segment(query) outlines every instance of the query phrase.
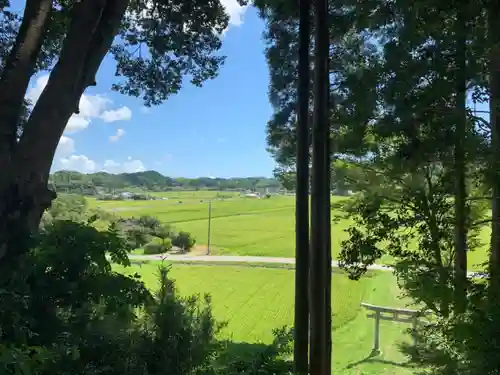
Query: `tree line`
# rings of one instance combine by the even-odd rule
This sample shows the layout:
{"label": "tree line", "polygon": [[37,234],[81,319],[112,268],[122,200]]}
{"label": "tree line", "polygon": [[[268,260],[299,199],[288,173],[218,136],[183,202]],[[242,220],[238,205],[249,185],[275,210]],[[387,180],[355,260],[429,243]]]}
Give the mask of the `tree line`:
{"label": "tree line", "polygon": [[73,171],[58,171],[49,176],[49,185],[55,192],[70,192],[90,195],[94,195],[99,192],[111,192],[114,190],[125,190],[128,188],[138,188],[148,191],[189,190],[207,189],[220,191],[225,190],[237,190],[280,189],[281,185],[276,179],[263,177],[221,178],[199,177],[201,178],[176,178],[164,176],[158,172],[154,171],[114,174],[103,172],[85,174]]}

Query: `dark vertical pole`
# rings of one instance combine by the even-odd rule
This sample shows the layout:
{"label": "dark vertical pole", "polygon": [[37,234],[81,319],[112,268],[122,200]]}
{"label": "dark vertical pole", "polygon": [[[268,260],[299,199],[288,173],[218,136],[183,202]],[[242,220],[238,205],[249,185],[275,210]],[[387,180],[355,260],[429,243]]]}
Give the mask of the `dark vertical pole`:
{"label": "dark vertical pole", "polygon": [[299,25],[298,96],[298,122],[296,130],[297,141],[296,160],[296,218],[295,222],[296,244],[295,296],[295,308],[294,327],[295,331],[294,346],[294,357],[295,373],[301,375],[307,375],[309,371],[309,303],[308,299],[309,287],[309,119],[309,94],[310,68],[309,59],[310,37],[310,0],[299,0],[300,12]]}
{"label": "dark vertical pole", "polygon": [[313,151],[312,164],[311,228],[311,334],[310,357],[310,375],[331,375],[331,331],[330,296],[331,243],[330,204],[330,168],[329,161],[330,157],[329,140],[330,135],[328,115],[329,89],[329,39],[328,16],[328,0],[315,0],[315,46],[314,107],[312,138],[312,147]]}

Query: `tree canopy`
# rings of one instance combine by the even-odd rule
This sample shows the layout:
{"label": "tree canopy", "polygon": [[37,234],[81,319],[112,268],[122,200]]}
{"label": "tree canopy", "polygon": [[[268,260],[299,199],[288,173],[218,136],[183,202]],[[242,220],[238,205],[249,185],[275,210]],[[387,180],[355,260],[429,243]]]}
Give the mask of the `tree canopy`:
{"label": "tree canopy", "polygon": [[[13,232],[7,229],[11,224],[25,235],[36,230],[43,212],[55,196],[47,187],[50,169],[57,146],[71,115],[78,112],[80,99],[86,88],[96,85],[96,74],[105,56],[110,55],[116,62],[115,81],[111,89],[124,94],[140,98],[146,106],[158,105],[180,90],[186,80],[197,86],[216,76],[225,58],[220,53],[223,31],[227,28],[229,17],[221,1],[109,0],[82,1],[64,0],[27,0],[22,15],[10,11],[10,1],[1,1],[0,55],[0,168],[3,172],[0,182],[0,259],[7,253]],[[36,103],[26,103],[25,95],[31,78],[40,71],[50,71],[48,82]]]}
{"label": "tree canopy", "polygon": [[[355,225],[348,229],[348,239],[342,243],[340,264],[355,279],[366,271],[366,267],[388,255],[392,256],[400,285],[415,300],[434,312],[440,323],[425,327],[423,341],[427,346],[422,353],[438,373],[491,373],[500,359],[497,355],[484,361],[484,346],[473,332],[473,325],[485,324],[497,333],[499,322],[497,313],[500,289],[499,165],[500,141],[499,115],[500,111],[500,75],[498,71],[500,33],[494,26],[499,3],[492,1],[474,3],[457,1],[450,8],[434,0],[413,2],[408,0],[362,2],[346,0],[329,2],[330,64],[330,131],[332,143],[331,154],[335,162],[348,160],[358,177],[353,180],[359,193],[342,208]],[[298,38],[298,14],[291,4],[278,0],[256,2],[266,23],[267,58],[271,77],[269,96],[274,111],[267,128],[269,147],[285,178],[294,172],[296,145]],[[487,283],[467,279],[468,253],[483,245],[477,231],[491,230]],[[478,114],[475,109],[489,105],[489,117]],[[311,51],[312,69],[316,57]]]}

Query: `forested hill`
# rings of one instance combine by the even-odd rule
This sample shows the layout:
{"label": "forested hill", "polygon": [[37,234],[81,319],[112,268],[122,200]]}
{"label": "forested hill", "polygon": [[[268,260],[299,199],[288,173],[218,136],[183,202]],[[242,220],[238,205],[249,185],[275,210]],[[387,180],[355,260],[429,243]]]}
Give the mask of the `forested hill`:
{"label": "forested hill", "polygon": [[208,177],[192,178],[175,178],[164,176],[156,171],[148,171],[132,173],[112,174],[104,172],[85,174],[73,171],[58,171],[51,175],[49,183],[51,187],[57,191],[62,191],[104,189],[108,190],[113,189],[119,190],[123,189],[138,188],[151,191],[161,191],[177,189],[211,189],[215,190],[244,189],[254,189],[277,188],[281,185],[277,180],[263,177],[226,178],[212,178]]}

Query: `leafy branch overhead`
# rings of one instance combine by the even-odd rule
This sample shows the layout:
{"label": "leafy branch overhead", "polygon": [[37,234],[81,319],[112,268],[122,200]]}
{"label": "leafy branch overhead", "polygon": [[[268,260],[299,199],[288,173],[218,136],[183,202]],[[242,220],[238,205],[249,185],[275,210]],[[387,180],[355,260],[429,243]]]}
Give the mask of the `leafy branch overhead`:
{"label": "leafy branch overhead", "polygon": [[[0,70],[0,168],[3,172],[0,183],[0,259],[7,254],[11,236],[8,226],[13,225],[24,235],[37,229],[43,210],[48,207],[54,196],[47,188],[49,172],[57,145],[71,115],[78,112],[80,98],[87,88],[96,84],[96,75],[105,56],[109,54],[116,60],[116,79],[111,88],[121,93],[140,98],[146,106],[158,105],[180,91],[187,77],[197,87],[216,76],[225,58],[220,52],[223,33],[228,27],[229,17],[221,1],[111,0],[77,1],[71,0],[27,0],[23,15],[11,12],[8,0],[0,3]],[[48,83],[36,103],[26,103],[25,96],[31,78],[39,71],[50,71]],[[17,223],[10,223],[9,217],[14,218]],[[6,202],[18,202],[12,206]],[[247,1],[239,1],[242,6]]]}
{"label": "leafy branch overhead", "polygon": [[[474,331],[480,325],[498,333],[500,290],[500,118],[500,73],[498,69],[500,33],[496,25],[500,7],[496,1],[466,2],[456,1],[451,8],[436,0],[414,1],[363,1],[329,1],[330,21],[330,128],[333,160],[332,173],[337,173],[339,161],[350,166],[341,170],[350,181],[354,197],[342,203],[343,213],[352,223],[341,246],[339,264],[356,280],[375,262],[390,262],[394,267],[400,286],[420,307],[434,311],[437,323],[423,327],[424,359],[433,362],[433,373],[475,374],[494,373],[500,362],[500,357],[493,356],[484,362],[486,346],[497,348],[496,339],[479,337]],[[266,24],[264,35],[270,78],[269,98],[274,110],[267,128],[269,148],[278,165],[276,176],[289,184],[293,182],[296,145],[298,37],[298,14],[286,7],[284,0],[255,2]],[[478,266],[488,273],[487,282],[469,279],[467,269]],[[482,265],[473,264],[473,250],[489,249],[489,261]]]}

